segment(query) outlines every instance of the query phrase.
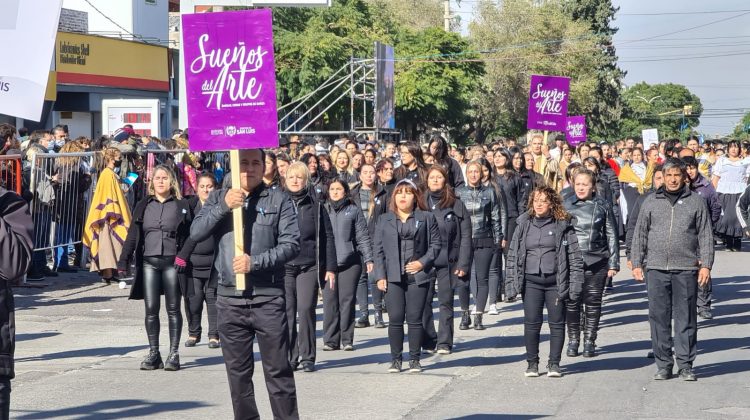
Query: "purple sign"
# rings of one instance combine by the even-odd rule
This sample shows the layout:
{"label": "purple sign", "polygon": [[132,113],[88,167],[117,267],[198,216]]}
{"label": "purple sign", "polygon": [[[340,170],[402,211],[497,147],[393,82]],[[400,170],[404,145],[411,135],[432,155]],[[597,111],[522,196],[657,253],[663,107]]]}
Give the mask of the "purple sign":
{"label": "purple sign", "polygon": [[575,147],[587,140],[587,132],[586,127],[585,116],[572,116],[567,118],[566,130],[566,137],[567,141],[571,146]]}
{"label": "purple sign", "polygon": [[203,151],[278,147],[277,109],[273,38],[272,33],[272,17],[270,8],[244,11],[192,14],[182,15],[183,44],[182,49],[184,54],[189,134],[191,151]]}
{"label": "purple sign", "polygon": [[566,124],[567,112],[570,82],[570,78],[555,76],[531,75],[527,126],[528,129],[532,129],[554,131],[564,131]]}

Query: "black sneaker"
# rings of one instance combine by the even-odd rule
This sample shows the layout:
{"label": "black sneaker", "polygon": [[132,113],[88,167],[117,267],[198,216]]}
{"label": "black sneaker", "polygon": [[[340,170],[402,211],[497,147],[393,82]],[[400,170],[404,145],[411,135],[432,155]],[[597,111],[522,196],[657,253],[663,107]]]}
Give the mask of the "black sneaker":
{"label": "black sneaker", "polygon": [[355,321],[355,323],[354,327],[357,328],[365,328],[370,326],[369,317],[367,316],[362,316]]}
{"label": "black sneaker", "polygon": [[525,372],[525,377],[538,377],[539,375],[538,366],[538,362],[528,362],[528,367],[526,371]]}
{"label": "black sneaker", "polygon": [[388,369],[389,374],[390,373],[400,373],[402,368],[402,360],[394,359]]}
{"label": "black sneaker", "polygon": [[469,310],[465,310],[464,312],[463,310],[461,321],[459,327],[460,330],[468,330],[471,325],[470,311]]}
{"label": "black sneaker", "polygon": [[39,282],[43,281],[45,280],[45,276],[41,273],[37,272],[33,272],[26,275],[26,281]]}
{"label": "black sneaker", "polygon": [[160,369],[164,368],[164,364],[160,355],[160,351],[150,351],[148,355],[145,357],[140,366],[140,370],[153,370]]}
{"label": "black sneaker", "polygon": [[305,372],[310,373],[315,371],[314,363],[310,361],[304,361],[306,362],[302,362],[301,367],[302,365],[302,371]]}
{"label": "black sneaker", "polygon": [[657,380],[666,380],[671,379],[672,375],[671,369],[659,369],[652,379]]}
{"label": "black sneaker", "polygon": [[683,368],[678,371],[678,374],[680,378],[684,381],[695,381],[697,380],[696,376],[691,368]]}
{"label": "black sneaker", "polygon": [[547,373],[547,377],[557,378],[562,377],[562,373],[560,368],[559,363],[551,362],[547,365],[548,372]]}
{"label": "black sneaker", "polygon": [[170,353],[164,365],[164,370],[167,371],[176,371],[180,370],[180,363],[179,356],[178,352],[175,351]]}
{"label": "black sneaker", "polygon": [[705,309],[701,309],[698,313],[698,315],[700,318],[708,320],[713,319],[713,317],[712,313],[710,309],[704,308]]}
{"label": "black sneaker", "polygon": [[41,273],[46,277],[57,277],[59,276],[58,273],[50,269],[49,268],[49,267],[45,265],[46,266],[42,267]]}
{"label": "black sneaker", "polygon": [[409,363],[409,373],[421,373],[423,369],[419,360],[417,360],[412,359]]}

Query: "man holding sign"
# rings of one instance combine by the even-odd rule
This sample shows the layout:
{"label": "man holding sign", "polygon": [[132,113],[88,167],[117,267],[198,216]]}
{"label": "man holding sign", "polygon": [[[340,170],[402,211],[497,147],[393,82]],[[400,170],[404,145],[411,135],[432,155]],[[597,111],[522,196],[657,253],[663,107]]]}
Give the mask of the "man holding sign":
{"label": "man holding sign", "polygon": [[[299,254],[299,230],[293,205],[289,197],[278,189],[268,189],[262,181],[265,165],[265,155],[262,150],[241,150],[239,170],[241,188],[213,191],[191,225],[191,238],[199,243],[213,234],[216,242],[215,273],[218,277],[217,301],[218,329],[228,376],[235,417],[239,419],[259,417],[255,401],[252,377],[254,369],[253,342],[257,335],[267,387],[274,418],[298,418],[295,383],[292,368],[288,360],[288,332],[284,293],[284,264]],[[233,229],[232,210],[241,208],[245,228],[242,237],[245,253],[235,256],[235,233]],[[246,274],[246,290],[238,290],[235,278],[235,274]]]}
{"label": "man holding sign", "polygon": [[230,150],[232,188],[212,192],[191,226],[191,238],[199,243],[213,235],[216,245],[213,275],[218,277],[217,304],[218,327],[236,420],[260,418],[255,399],[252,378],[254,368],[253,341],[257,337],[274,418],[298,419],[295,382],[288,358],[289,341],[285,303],[284,264],[298,256],[300,235],[294,208],[290,198],[278,189],[267,189],[262,179],[265,169],[265,155],[261,148],[278,147],[277,119],[271,11],[267,9],[245,11],[182,15],[185,74],[191,151]]}

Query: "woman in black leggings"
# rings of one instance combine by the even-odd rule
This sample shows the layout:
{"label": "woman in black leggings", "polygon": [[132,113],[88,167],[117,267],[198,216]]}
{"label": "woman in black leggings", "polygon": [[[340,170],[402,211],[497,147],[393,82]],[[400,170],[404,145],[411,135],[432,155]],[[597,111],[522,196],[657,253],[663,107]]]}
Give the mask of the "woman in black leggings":
{"label": "woman in black leggings", "polygon": [[285,189],[290,196],[295,207],[300,234],[300,253],[292,260],[285,264],[285,286],[286,308],[289,331],[290,364],[296,369],[300,364],[304,372],[313,372],[316,358],[316,316],[315,312],[321,279],[332,290],[335,286],[335,273],[337,266],[335,244],[330,218],[321,201],[317,199],[309,180],[309,170],[303,162],[295,162],[289,166],[285,180]]}
{"label": "woman in black leggings", "polygon": [[396,373],[401,371],[405,320],[409,327],[408,335],[410,359],[409,371],[415,373],[422,372],[420,358],[423,335],[422,319],[431,277],[434,271],[433,264],[440,251],[440,232],[434,215],[424,211],[425,205],[416,185],[411,180],[405,179],[396,184],[389,206],[389,212],[382,216],[377,225],[374,243],[376,266],[375,276],[378,288],[385,292],[385,298],[389,316],[388,336],[390,345],[392,361],[388,372]]}
{"label": "woman in black leggings", "polygon": [[[427,185],[426,202],[428,209],[435,217],[440,231],[441,247],[435,262],[436,277],[431,278],[423,318],[425,331],[425,335],[422,347],[428,350],[436,350],[438,354],[450,354],[453,348],[454,326],[454,290],[467,282],[471,265],[472,241],[472,228],[469,214],[464,204],[456,198],[452,187],[448,185],[449,174],[441,165],[433,165],[427,172]],[[433,284],[437,280],[439,311],[440,316],[438,331],[434,329],[432,303],[435,289]],[[463,294],[465,299],[460,302],[462,309],[469,310],[468,294]]]}
{"label": "woman in black leggings", "polygon": [[[495,170],[496,174],[495,180],[496,184],[503,193],[505,200],[507,216],[507,227],[504,233],[506,244],[503,248],[502,252],[505,259],[507,259],[508,243],[511,239],[516,229],[517,223],[516,221],[520,214],[525,211],[526,205],[523,200],[524,198],[524,187],[521,179],[513,167],[512,162],[512,157],[508,149],[500,149],[495,152],[494,157]],[[500,290],[504,292],[504,285],[500,284]],[[506,297],[506,301],[511,302],[513,300]],[[493,314],[491,303],[490,308],[490,314]]]}
{"label": "woman in black leggings", "polygon": [[560,363],[565,333],[565,304],[568,299],[575,301],[580,295],[583,282],[583,262],[574,228],[561,202],[560,196],[550,187],[543,185],[535,188],[530,194],[528,210],[518,218],[518,225],[510,246],[506,263],[506,292],[508,297],[515,297],[521,292],[524,309],[524,336],[528,366],[525,377],[538,377],[540,331],[543,323],[543,309],[546,304],[550,335],[550,348],[547,377],[561,377]]}
{"label": "woman in black leggings", "polygon": [[[135,206],[133,217],[118,265],[118,271],[125,272],[131,258],[135,254],[136,275],[129,299],[143,299],[145,303],[145,325],[149,342],[150,351],[141,364],[141,370],[151,370],[163,368],[169,371],[179,370],[180,366],[178,349],[182,325],[180,302],[183,295],[192,296],[192,287],[184,275],[188,257],[183,246],[188,237],[192,216],[189,203],[181,198],[179,185],[173,172],[167,166],[159,165],[154,168],[153,176],[148,188],[148,195]],[[160,328],[159,313],[162,293],[165,297],[170,337],[170,353],[164,364],[159,351],[159,332]]]}
{"label": "woman in black leggings", "polygon": [[[475,160],[466,165],[467,184],[457,190],[457,195],[469,212],[472,226],[473,260],[476,277],[477,290],[475,294],[475,311],[474,328],[479,331],[484,329],[482,319],[489,294],[489,274],[493,258],[497,250],[501,248],[503,237],[501,217],[501,204],[493,186],[486,186],[482,184],[483,166],[479,160]],[[465,310],[459,328],[463,330],[468,329],[470,325],[470,314]],[[458,289],[459,297],[464,300],[468,299],[469,288],[465,285]]]}
{"label": "woman in black leggings", "polygon": [[362,260],[364,260],[368,274],[373,268],[372,247],[366,220],[359,206],[351,202],[349,184],[340,178],[334,178],[328,187],[329,200],[324,204],[330,218],[335,240],[338,275],[334,286],[325,287],[323,291],[324,307],[324,351],[337,350],[342,347],[346,351],[354,350],[355,295],[362,269]]}
{"label": "woman in black leggings", "polygon": [[[201,325],[204,302],[206,307],[208,322],[208,348],[219,348],[220,346],[217,324],[216,302],[217,296],[217,278],[210,275],[214,260],[214,239],[210,237],[198,243],[188,238],[184,246],[184,254],[189,256],[189,261],[187,274],[192,278],[194,295],[186,299],[186,311],[189,336],[185,343],[185,347],[193,347],[201,341],[202,329]],[[197,180],[197,195],[188,199],[193,215],[197,215],[208,198],[209,194],[215,189],[217,183],[213,173],[202,173]]]}

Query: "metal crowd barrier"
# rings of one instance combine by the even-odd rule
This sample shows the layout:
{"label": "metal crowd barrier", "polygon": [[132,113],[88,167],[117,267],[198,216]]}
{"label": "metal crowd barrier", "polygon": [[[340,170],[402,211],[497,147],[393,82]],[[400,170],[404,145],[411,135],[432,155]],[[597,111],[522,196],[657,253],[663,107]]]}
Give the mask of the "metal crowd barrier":
{"label": "metal crowd barrier", "polygon": [[[65,267],[69,265],[67,259],[75,250],[70,249],[81,243],[83,228],[96,184],[98,174],[93,165],[96,152],[85,153],[45,154],[37,153],[30,162],[30,182],[29,187],[32,197],[31,208],[34,225],[34,250],[36,254],[43,253],[49,262],[47,251],[52,250],[53,267]],[[86,264],[86,255],[77,255],[81,268]],[[83,247],[78,247],[77,252],[84,252]]]}
{"label": "metal crowd barrier", "polygon": [[20,195],[22,192],[22,155],[0,155],[0,186],[10,191],[13,191]]}

